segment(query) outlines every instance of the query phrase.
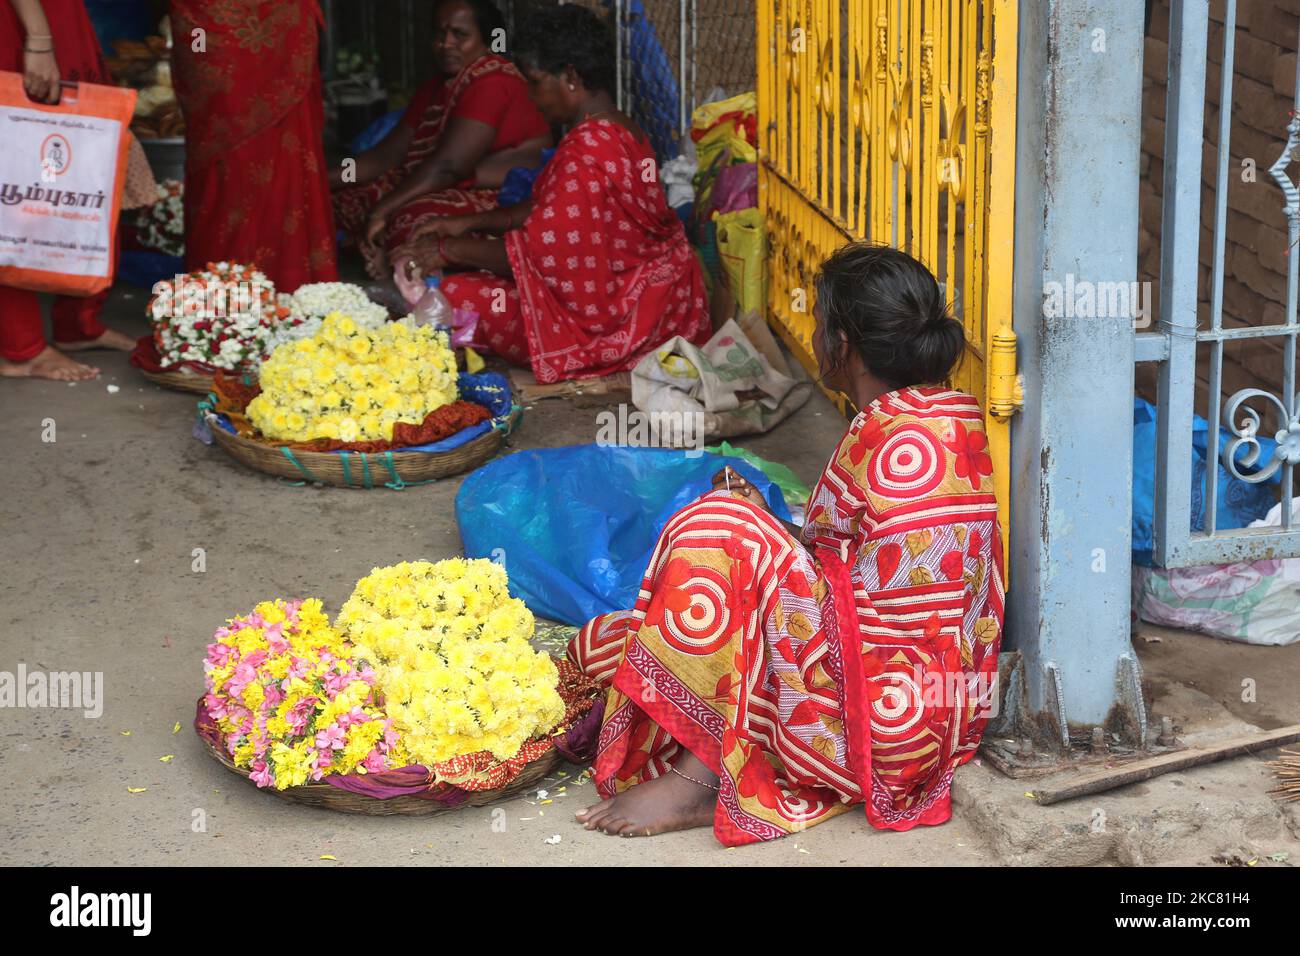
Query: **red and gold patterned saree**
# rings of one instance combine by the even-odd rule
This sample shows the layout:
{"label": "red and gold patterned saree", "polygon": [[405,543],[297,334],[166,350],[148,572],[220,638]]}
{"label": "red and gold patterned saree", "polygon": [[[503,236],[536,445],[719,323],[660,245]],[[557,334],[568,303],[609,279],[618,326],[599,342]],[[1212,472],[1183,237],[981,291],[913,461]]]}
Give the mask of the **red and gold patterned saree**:
{"label": "red and gold patterned saree", "polygon": [[683,745],[719,774],[721,787],[714,817],[714,835],[726,846],[773,839],[808,827],[862,803],[873,827],[897,830],[948,820],[953,770],[973,756],[991,712],[1003,615],[1002,556],[991,470],[979,406],[969,395],[940,388],[907,388],[882,395],[852,421],[813,492],[801,541],[762,509],[722,492],[709,493],[677,513],[666,526],[647,570],[635,610],[595,618],[571,642],[570,655],[588,675],[610,685],[595,767],[598,791],[605,798],[667,772]]}
{"label": "red and gold patterned saree", "polygon": [[209,261],[236,261],[257,265],[282,291],[291,292],[304,283],[337,280],[335,234],[322,146],[323,110],[318,62],[318,27],[321,17],[316,0],[172,0],[175,85],[187,122],[185,208],[187,269],[200,269]]}

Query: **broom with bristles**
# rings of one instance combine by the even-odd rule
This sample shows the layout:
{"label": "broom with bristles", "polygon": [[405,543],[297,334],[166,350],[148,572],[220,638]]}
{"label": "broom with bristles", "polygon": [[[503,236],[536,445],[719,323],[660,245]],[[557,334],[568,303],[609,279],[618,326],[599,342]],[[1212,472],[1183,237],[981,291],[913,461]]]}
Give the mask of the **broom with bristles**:
{"label": "broom with bristles", "polygon": [[1268,792],[1278,796],[1284,802],[1300,801],[1300,751],[1290,750],[1282,750],[1280,759],[1268,763],[1281,785]]}

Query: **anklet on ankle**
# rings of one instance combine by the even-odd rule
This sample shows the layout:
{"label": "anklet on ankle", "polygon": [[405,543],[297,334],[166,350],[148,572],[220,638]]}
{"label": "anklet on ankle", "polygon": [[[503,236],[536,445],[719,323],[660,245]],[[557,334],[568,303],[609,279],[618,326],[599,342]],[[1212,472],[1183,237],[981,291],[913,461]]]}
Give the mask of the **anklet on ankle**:
{"label": "anklet on ankle", "polygon": [[676,769],[676,767],[670,764],[668,768],[672,772],[700,786],[716,791],[720,791],[720,785],[710,784],[685,774]]}

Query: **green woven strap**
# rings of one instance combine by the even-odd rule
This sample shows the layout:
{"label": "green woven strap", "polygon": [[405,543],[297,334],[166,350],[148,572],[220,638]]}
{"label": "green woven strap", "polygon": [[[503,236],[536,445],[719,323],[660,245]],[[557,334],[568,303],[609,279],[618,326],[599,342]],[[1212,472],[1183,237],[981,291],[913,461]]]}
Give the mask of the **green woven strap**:
{"label": "green woven strap", "polygon": [[[395,490],[402,490],[408,487],[435,483],[437,479],[430,479],[419,481],[405,481],[397,471],[392,451],[386,451],[377,456],[387,470],[391,480],[383,483],[383,486]],[[362,465],[362,488],[371,489],[375,486],[370,467],[370,456],[363,452],[344,452],[339,453],[344,475],[344,481],[347,486],[352,486],[352,473],[349,455],[356,454],[360,456]],[[279,450],[298,470],[309,482],[325,484],[316,476],[301,462],[294,455],[291,449],[282,445]]]}
{"label": "green woven strap", "polygon": [[383,453],[383,460],[393,481],[385,483],[385,487],[395,490],[403,490],[407,485],[396,471],[392,451],[387,451]]}
{"label": "green woven strap", "polygon": [[292,463],[309,482],[325,484],[313,474],[296,458],[291,449],[286,446],[280,446],[280,450],[285,458]]}
{"label": "green woven strap", "polygon": [[[343,451],[339,453],[345,486],[353,487],[353,477],[351,463],[351,455],[360,456],[362,470],[360,486],[369,489],[375,487],[370,468],[370,457],[367,453]],[[375,454],[387,470],[391,480],[383,482],[383,486],[396,491],[412,486],[433,483],[436,479],[420,481],[405,481],[396,470],[396,464],[391,451]],[[299,468],[305,473],[309,474],[305,468],[299,464]]]}

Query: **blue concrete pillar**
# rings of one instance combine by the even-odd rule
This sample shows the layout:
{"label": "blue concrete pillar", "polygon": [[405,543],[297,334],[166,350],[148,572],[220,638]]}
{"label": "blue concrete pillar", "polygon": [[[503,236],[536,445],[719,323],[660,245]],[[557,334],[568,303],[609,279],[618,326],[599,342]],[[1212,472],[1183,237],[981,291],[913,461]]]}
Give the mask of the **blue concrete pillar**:
{"label": "blue concrete pillar", "polygon": [[1020,650],[1028,705],[1060,743],[1066,730],[1055,717],[1079,728],[1107,721],[1117,703],[1128,702],[1134,727],[1146,725],[1134,698],[1138,677],[1130,642],[1131,483],[1135,315],[1150,298],[1132,298],[1136,274],[1144,4],[1111,0],[1020,0],[1014,318],[1024,383],[1024,407],[1013,421],[1010,574],[1007,644]]}

